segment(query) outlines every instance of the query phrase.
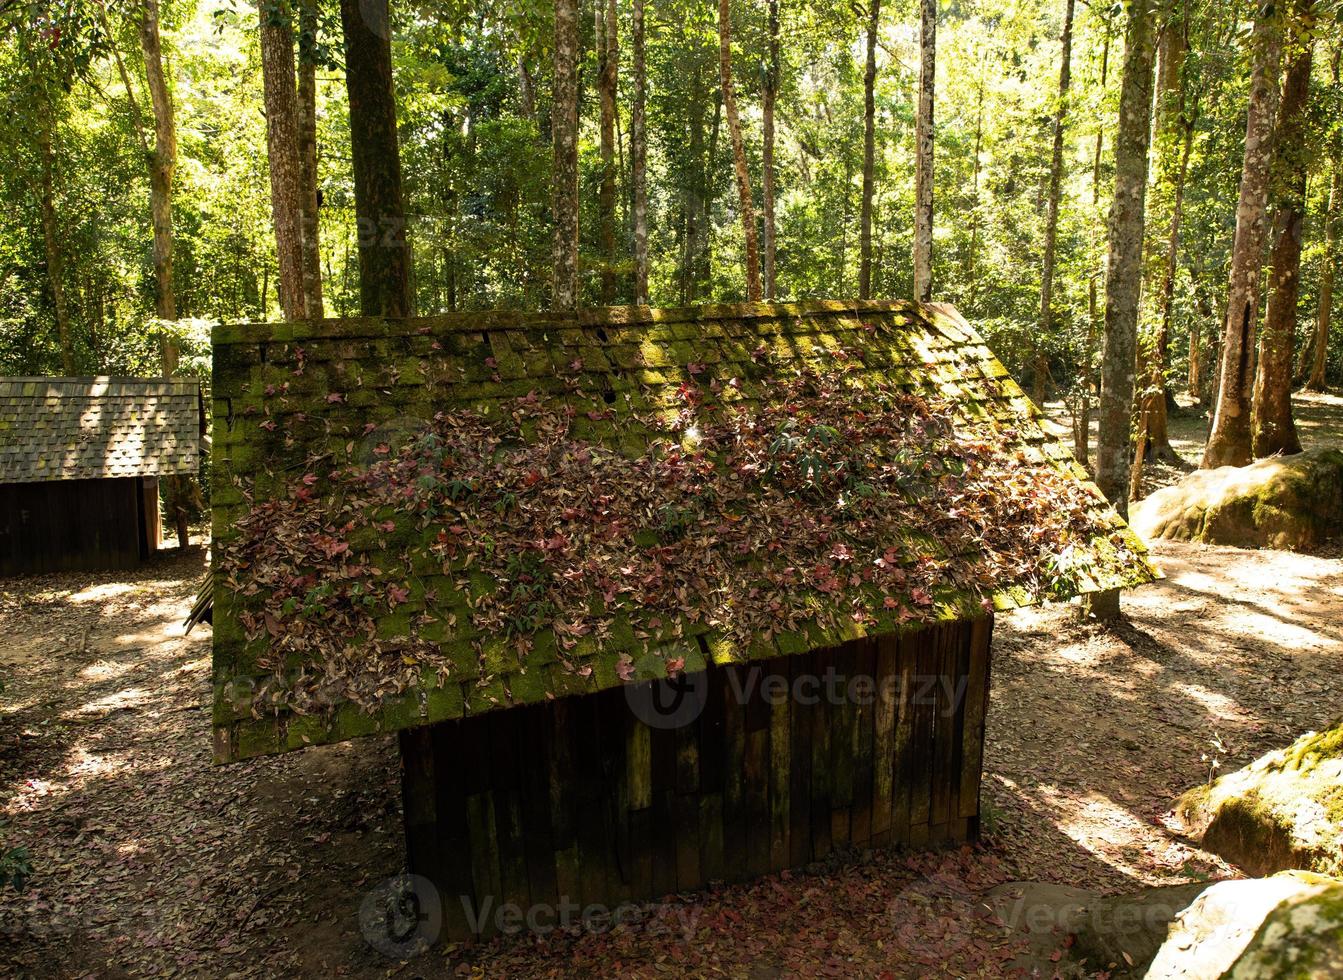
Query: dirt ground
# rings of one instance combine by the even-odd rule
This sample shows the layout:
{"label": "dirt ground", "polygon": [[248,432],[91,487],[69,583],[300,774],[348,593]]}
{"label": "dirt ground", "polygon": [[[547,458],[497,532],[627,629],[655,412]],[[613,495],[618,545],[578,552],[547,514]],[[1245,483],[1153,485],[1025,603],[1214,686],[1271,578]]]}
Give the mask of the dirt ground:
{"label": "dirt ground", "polygon": [[1164,544],[1157,549],[1168,578],[1125,599],[1130,622],[1112,630],[1077,625],[1067,607],[1020,611],[998,621],[985,789],[986,841],[978,848],[924,855],[856,855],[819,873],[778,877],[677,900],[642,924],[496,942],[476,951],[439,950],[404,965],[379,953],[360,934],[359,905],[377,884],[403,870],[396,754],[391,739],[370,739],[222,768],[209,764],[209,628],[183,636],[181,626],[204,561],[200,552],[166,556],[137,574],[65,576],[0,581],[0,810],[7,845],[28,847],[36,870],[25,894],[0,894],[0,972],[32,976],[255,976],[583,975],[600,972],[749,977],[792,975],[1001,975],[1011,949],[977,898],[1005,879],[1042,879],[1116,890],[1234,873],[1162,823],[1172,797],[1206,777],[1213,758],[1228,770],[1329,720],[1343,701],[1343,566],[1330,558]]}

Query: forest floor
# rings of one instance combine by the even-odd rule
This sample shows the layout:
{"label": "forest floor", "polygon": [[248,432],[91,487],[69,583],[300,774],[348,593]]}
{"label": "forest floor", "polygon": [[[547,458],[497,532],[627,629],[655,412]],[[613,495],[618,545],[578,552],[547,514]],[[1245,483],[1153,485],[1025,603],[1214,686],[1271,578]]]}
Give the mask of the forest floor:
{"label": "forest floor", "polygon": [[[1080,625],[1067,605],[1018,611],[998,619],[984,788],[984,842],[977,847],[923,854],[855,854],[816,873],[785,875],[675,899],[636,924],[498,941],[470,951],[440,948],[408,964],[383,957],[360,933],[359,906],[378,884],[404,869],[395,740],[374,737],[221,768],[210,765],[210,633],[207,626],[184,637],[181,626],[203,567],[203,552],[166,553],[138,572],[0,579],[0,843],[28,848],[35,871],[25,893],[0,892],[0,974],[30,976],[418,976],[685,975],[762,978],[791,975],[1002,976],[1014,949],[980,898],[989,887],[1010,880],[1053,881],[1111,892],[1232,875],[1235,871],[1189,844],[1164,818],[1174,796],[1207,778],[1214,760],[1225,772],[1330,721],[1343,699],[1343,565],[1337,557],[1162,543],[1154,550],[1168,578],[1125,597],[1127,621],[1113,628]],[[1320,401],[1319,412],[1337,421],[1343,432],[1343,398]]]}
{"label": "forest floor", "polygon": [[[1144,468],[1142,487],[1144,497],[1158,489],[1176,482],[1199,464],[1210,426],[1210,417],[1184,393],[1180,392],[1175,395],[1180,410],[1169,415],[1168,432],[1171,445],[1185,465],[1177,466],[1162,462],[1148,463]],[[1343,395],[1300,391],[1293,394],[1294,416],[1302,446],[1307,450],[1325,445],[1343,446]],[[1063,402],[1046,402],[1045,413],[1056,422],[1066,427],[1069,434],[1063,439],[1075,453],[1076,446],[1072,436],[1072,420]],[[1094,452],[1098,430],[1098,422],[1093,411],[1090,428],[1090,443]]]}

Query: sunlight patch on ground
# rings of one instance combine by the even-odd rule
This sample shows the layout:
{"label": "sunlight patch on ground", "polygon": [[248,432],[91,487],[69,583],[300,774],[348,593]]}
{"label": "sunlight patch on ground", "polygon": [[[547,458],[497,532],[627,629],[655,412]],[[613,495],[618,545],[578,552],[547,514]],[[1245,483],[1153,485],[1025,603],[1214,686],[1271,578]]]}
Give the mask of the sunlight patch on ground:
{"label": "sunlight patch on ground", "polygon": [[1193,701],[1203,706],[1210,716],[1218,720],[1244,722],[1248,716],[1243,708],[1234,700],[1198,684],[1177,682],[1171,685],[1171,689],[1184,695]]}
{"label": "sunlight patch on ground", "polygon": [[1264,613],[1232,608],[1223,613],[1217,620],[1218,626],[1232,633],[1248,636],[1256,636],[1290,649],[1337,648],[1341,645],[1339,641],[1313,629],[1286,622],[1275,616]]}
{"label": "sunlight patch on ground", "polygon": [[1123,852],[1148,835],[1146,824],[1129,810],[1104,795],[1093,791],[1079,797],[1067,796],[1047,784],[1034,788],[1041,801],[1056,813],[1055,826],[1079,847],[1115,868],[1137,877],[1144,875],[1144,869],[1126,857]]}
{"label": "sunlight patch on ground", "polygon": [[97,717],[105,716],[113,711],[140,707],[149,701],[150,693],[142,688],[132,687],[89,702],[81,706],[74,711],[65,713],[63,717],[71,719],[78,718],[85,718],[91,715]]}
{"label": "sunlight patch on ground", "polygon": [[80,591],[69,595],[67,601],[72,604],[82,604],[94,602],[104,602],[110,599],[138,591],[139,586],[131,583],[111,582],[105,582],[90,586]]}
{"label": "sunlight patch on ground", "polygon": [[133,668],[134,664],[122,663],[117,663],[105,660],[99,660],[87,665],[78,672],[77,676],[95,682],[114,679],[123,675]]}

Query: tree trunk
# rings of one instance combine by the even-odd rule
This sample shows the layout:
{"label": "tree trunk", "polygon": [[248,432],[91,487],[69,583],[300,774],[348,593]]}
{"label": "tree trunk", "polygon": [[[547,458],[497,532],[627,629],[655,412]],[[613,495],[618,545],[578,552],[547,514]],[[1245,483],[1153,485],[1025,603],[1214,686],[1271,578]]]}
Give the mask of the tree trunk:
{"label": "tree trunk", "polygon": [[393,317],[412,316],[413,305],[410,287],[410,260],[403,205],[390,36],[390,21],[386,0],[341,0],[341,17],[345,56],[357,227],[361,314]]}
{"label": "tree trunk", "polygon": [[598,53],[598,88],[600,107],[599,149],[602,167],[598,201],[600,242],[602,251],[602,269],[600,279],[600,303],[610,306],[614,301],[616,289],[616,185],[615,140],[616,92],[618,76],[618,50],[615,0],[601,0],[595,6],[595,34]]}
{"label": "tree trunk", "polygon": [[699,223],[704,207],[702,199],[704,194],[703,179],[706,169],[704,157],[704,101],[706,97],[701,72],[693,69],[690,81],[690,103],[688,109],[688,153],[690,162],[682,196],[684,219],[683,253],[681,269],[681,305],[690,305],[697,297],[700,240]]}
{"label": "tree trunk", "polygon": [[1241,179],[1217,397],[1212,428],[1201,464],[1203,468],[1246,465],[1251,461],[1250,364],[1259,305],[1259,287],[1266,229],[1266,210],[1275,117],[1278,99],[1278,70],[1281,52],[1281,26],[1275,5],[1265,2],[1259,9],[1252,36],[1253,66],[1248,109],[1243,169]]}
{"label": "tree trunk", "polygon": [[1154,59],[1153,16],[1149,0],[1129,0],[1127,30],[1115,154],[1115,192],[1110,214],[1107,276],[1096,474],[1097,485],[1122,516],[1126,516],[1129,485],[1129,455],[1143,242]]}
{"label": "tree trunk", "polygon": [[1336,155],[1333,166],[1331,188],[1324,222],[1325,230],[1324,252],[1319,280],[1318,307],[1310,376],[1306,383],[1306,389],[1321,392],[1326,390],[1326,369],[1338,246],[1341,200],[1343,196],[1343,167]]}
{"label": "tree trunk", "polygon": [[920,42],[920,75],[916,125],[916,159],[913,258],[913,277],[914,299],[922,302],[931,301],[932,294],[934,119],[935,59],[936,40],[937,0],[920,0],[921,23]]}
{"label": "tree trunk", "polygon": [[860,247],[859,298],[866,299],[871,298],[872,276],[872,215],[875,184],[875,85],[877,72],[876,55],[880,17],[880,0],[870,0],[866,44],[866,64],[864,80],[864,147],[860,220]]}
{"label": "tree trunk", "polygon": [[54,156],[50,132],[55,122],[49,118],[41,121],[39,135],[42,183],[40,197],[40,206],[48,281],[52,296],[54,314],[57,324],[62,373],[67,377],[76,374],[72,332],[66,298],[64,280],[64,259],[61,247],[54,197]]}
{"label": "tree trunk", "polygon": [[[1173,199],[1165,251],[1158,330],[1148,372],[1149,383],[1160,394],[1159,403],[1149,410],[1149,435],[1147,457],[1183,466],[1183,462],[1169,442],[1168,415],[1170,400],[1165,379],[1173,314],[1174,285],[1178,269],[1178,260],[1185,191],[1198,112],[1199,98],[1196,93],[1191,104],[1186,106],[1182,97],[1178,116],[1182,129],[1182,142],[1179,159],[1173,181]],[[1170,66],[1177,61],[1181,63],[1183,46],[1176,47],[1170,42],[1163,57],[1162,86],[1182,84],[1177,73],[1172,78]],[[1196,336],[1191,332],[1191,359],[1195,358]]]}
{"label": "tree trunk", "polygon": [[1039,326],[1035,340],[1037,352],[1033,375],[1034,388],[1033,397],[1038,407],[1043,405],[1047,390],[1048,366],[1048,345],[1054,333],[1052,298],[1063,168],[1064,132],[1071,76],[1071,55],[1074,0],[1067,0],[1061,43],[1061,58],[1057,104],[1054,122],[1052,151],[1042,269]]}
{"label": "tree trunk", "polygon": [[291,12],[286,0],[259,0],[261,53],[273,225],[279,271],[277,292],[285,320],[300,320],[306,315],[303,275],[301,180],[298,145],[299,134],[293,34]]}
{"label": "tree trunk", "polygon": [[645,53],[644,0],[633,0],[632,31],[634,90],[631,114],[630,141],[631,172],[633,188],[634,292],[634,302],[641,305],[649,303],[648,284],[648,243],[646,165],[646,74]]}
{"label": "tree trunk", "polygon": [[759,302],[762,296],[759,262],[759,254],[754,203],[732,79],[731,48],[730,0],[719,0],[719,26],[720,73],[723,103],[726,114],[732,149],[743,231],[745,240],[746,288],[748,301]]}
{"label": "tree trunk", "polygon": [[578,135],[578,0],[555,0],[555,46],[552,108],[553,164],[553,214],[555,229],[553,249],[553,307],[558,310],[575,310],[578,304],[578,255],[579,215],[577,139]]}
{"label": "tree trunk", "polygon": [[1253,396],[1253,451],[1257,459],[1278,453],[1291,454],[1302,451],[1292,414],[1291,394],[1296,315],[1300,285],[1300,263],[1306,202],[1307,161],[1303,151],[1312,62],[1312,0],[1303,0],[1298,5],[1299,36],[1293,41],[1293,56],[1284,81],[1280,117],[1275,143],[1275,164],[1277,211],[1274,219],[1271,269],[1264,326],[1259,338],[1258,359]]}
{"label": "tree trunk", "polygon": [[776,298],[776,245],[774,152],[775,148],[775,108],[780,80],[781,45],[779,15],[779,0],[767,0],[768,53],[762,88],[762,137],[763,275],[764,296],[771,301]]}
{"label": "tree trunk", "polygon": [[324,316],[321,264],[316,129],[316,47],[317,13],[313,0],[299,0],[299,49],[297,91],[299,172],[300,176],[300,228],[302,235],[303,263],[303,284],[306,316],[312,320]]}
{"label": "tree trunk", "polygon": [[[154,124],[154,146],[148,160],[155,278],[156,312],[159,320],[176,321],[177,311],[173,280],[173,231],[171,199],[177,152],[174,110],[163,69],[158,0],[146,0],[138,27]],[[171,377],[177,369],[179,354],[176,339],[167,333],[160,336],[161,367],[165,377]]]}

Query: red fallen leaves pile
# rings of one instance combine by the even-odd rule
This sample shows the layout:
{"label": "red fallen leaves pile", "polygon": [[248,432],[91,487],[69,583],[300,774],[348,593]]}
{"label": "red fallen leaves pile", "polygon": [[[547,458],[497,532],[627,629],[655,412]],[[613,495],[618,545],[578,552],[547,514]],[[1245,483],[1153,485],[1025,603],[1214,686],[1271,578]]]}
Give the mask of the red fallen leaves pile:
{"label": "red fallen leaves pile", "polygon": [[[1018,433],[968,421],[949,402],[855,380],[842,369],[775,380],[777,396],[765,405],[743,400],[732,382],[683,385],[679,410],[658,416],[589,412],[609,433],[601,442],[575,436],[576,409],[526,396],[504,418],[463,411],[443,413],[396,448],[379,444],[371,464],[302,475],[283,497],[259,503],[238,523],[239,536],[219,549],[225,581],[242,595],[240,619],[249,640],[267,639],[257,664],[276,678],[256,701],[312,712],[346,700],[368,708],[418,682],[422,666],[465,681],[449,652],[473,643],[482,682],[489,679],[484,646],[504,638],[520,664],[547,632],[564,669],[587,676],[592,649],[621,649],[620,676],[629,676],[633,655],[685,634],[709,630],[744,650],[755,640],[806,627],[932,620],[954,605],[964,614],[1010,586],[1044,597],[1070,593],[1077,571],[1095,562],[1094,542],[1109,538],[1123,556],[1123,543],[1095,516],[1096,500],[1075,480],[1000,443],[1016,443]],[[379,636],[379,622],[421,594],[425,600],[395,637]],[[648,443],[634,459],[615,448],[628,436]],[[442,594],[426,579],[442,575],[466,602]]]}

